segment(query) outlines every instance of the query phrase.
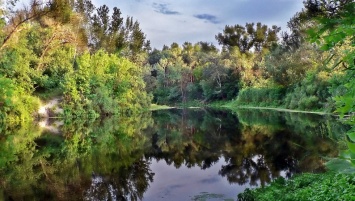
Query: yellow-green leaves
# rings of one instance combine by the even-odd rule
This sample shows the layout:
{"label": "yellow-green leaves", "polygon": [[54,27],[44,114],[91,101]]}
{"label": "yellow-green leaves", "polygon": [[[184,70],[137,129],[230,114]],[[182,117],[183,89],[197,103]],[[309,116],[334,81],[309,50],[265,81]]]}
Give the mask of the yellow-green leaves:
{"label": "yellow-green leaves", "polygon": [[72,116],[80,116],[90,111],[99,114],[105,115],[128,111],[137,111],[149,105],[150,100],[145,91],[145,85],[143,81],[143,77],[142,70],[137,66],[128,60],[113,54],[109,54],[102,50],[101,50],[92,55],[86,53],[78,57],[76,60],[73,73],[67,75],[63,84],[63,88],[65,96],[65,100],[66,114]]}

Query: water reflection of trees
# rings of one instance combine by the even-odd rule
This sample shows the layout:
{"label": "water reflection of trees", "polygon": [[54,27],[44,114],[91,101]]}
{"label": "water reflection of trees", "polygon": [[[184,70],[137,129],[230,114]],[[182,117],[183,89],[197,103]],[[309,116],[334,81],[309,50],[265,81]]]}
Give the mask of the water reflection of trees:
{"label": "water reflection of trees", "polygon": [[149,168],[149,162],[143,158],[145,145],[147,140],[141,131],[153,122],[149,113],[137,116],[112,118],[99,122],[78,121],[62,126],[62,135],[55,135],[44,132],[34,125],[19,125],[2,129],[7,131],[0,135],[0,147],[1,151],[0,156],[0,189],[2,189],[4,200],[107,200],[107,198],[118,200],[141,200],[154,175]]}
{"label": "water reflection of trees", "polygon": [[259,132],[255,133],[255,129],[248,127],[242,128],[242,136],[239,142],[236,142],[235,147],[231,152],[225,154],[224,157],[228,164],[222,167],[219,173],[221,175],[227,177],[229,182],[241,184],[258,185],[258,181],[262,185],[267,184],[275,178],[282,176],[290,177],[293,174],[303,170],[299,168],[298,163],[302,158],[308,156],[298,153],[305,153],[300,151],[300,147],[296,146],[293,146],[292,142],[298,141],[297,137],[285,131],[271,135],[266,135]]}
{"label": "water reflection of trees", "polygon": [[[229,113],[212,113],[205,111],[198,111],[176,110],[168,112],[160,111],[153,114],[154,115],[155,123],[153,128],[149,129],[152,141],[152,145],[146,153],[147,158],[148,157],[156,158],[158,160],[164,159],[168,164],[174,164],[177,168],[185,164],[187,167],[198,166],[204,169],[210,167],[219,160],[219,158],[223,152],[221,143],[225,143],[229,141],[229,138],[233,138],[234,133],[228,135],[222,134],[229,130],[233,130],[237,133],[239,132],[236,126],[237,118]],[[226,119],[223,126],[221,124],[221,119]]]}
{"label": "water reflection of trees", "polygon": [[118,172],[111,172],[111,174],[106,176],[100,175],[93,173],[91,179],[91,184],[89,188],[84,192],[84,200],[133,200],[131,201],[143,199],[143,194],[149,186],[149,182],[153,182],[153,177],[154,175],[149,168],[150,163],[142,159],[140,159],[128,167],[120,167]]}
{"label": "water reflection of trees", "polygon": [[315,116],[273,113],[265,113],[254,111],[242,111],[236,115],[229,112],[200,110],[172,110],[170,111],[160,111],[129,117],[120,117],[91,122],[85,121],[77,121],[61,126],[62,133],[54,135],[43,131],[32,124],[17,125],[13,126],[2,124],[0,138],[0,184],[5,200],[87,200],[140,200],[152,181],[155,174],[148,168],[150,159],[163,160],[177,168],[183,165],[190,167],[197,166],[203,169],[209,168],[221,160],[225,160],[227,164],[220,168],[219,174],[232,183],[256,185],[262,185],[281,175],[287,177],[299,171],[323,171],[322,156],[337,156],[332,139],[339,137],[336,134],[346,129],[334,120]]}
{"label": "water reflection of trees", "polygon": [[227,164],[221,167],[219,174],[232,183],[256,185],[263,185],[280,176],[289,177],[295,173],[302,171],[323,171],[323,165],[322,156],[335,156],[338,150],[334,148],[335,143],[328,136],[335,137],[334,133],[340,132],[346,129],[334,120],[315,115],[284,114],[277,112],[243,111],[236,116],[228,112],[210,111],[174,110],[176,111],[158,111],[153,114],[155,121],[154,128],[150,129],[152,144],[151,149],[145,154],[149,158],[155,158],[159,160],[164,160],[169,164],[179,167],[184,164],[189,167],[198,166],[202,169],[208,168],[223,158]]}

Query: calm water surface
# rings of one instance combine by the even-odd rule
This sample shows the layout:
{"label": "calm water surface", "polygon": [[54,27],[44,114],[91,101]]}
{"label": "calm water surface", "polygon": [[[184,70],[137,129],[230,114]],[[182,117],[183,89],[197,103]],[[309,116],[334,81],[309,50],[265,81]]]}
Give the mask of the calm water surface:
{"label": "calm water surface", "polygon": [[347,128],[331,117],[303,114],[253,110],[242,110],[235,112],[202,110],[166,110],[126,117],[109,118],[91,122],[79,121],[68,123],[49,121],[38,126],[34,123],[19,125],[0,124],[0,200],[144,200],[148,201],[165,200],[236,200],[238,194],[246,188],[253,188],[266,185],[274,179],[281,176],[287,178],[299,172],[324,172],[324,158],[338,156],[337,139],[342,137]]}

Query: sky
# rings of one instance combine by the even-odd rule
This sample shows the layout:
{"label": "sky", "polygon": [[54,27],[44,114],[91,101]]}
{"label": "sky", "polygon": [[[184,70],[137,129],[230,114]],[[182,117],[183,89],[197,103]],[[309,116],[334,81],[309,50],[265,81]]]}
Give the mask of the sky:
{"label": "sky", "polygon": [[244,25],[248,22],[260,22],[269,26],[274,25],[281,27],[283,32],[287,30],[287,23],[293,15],[302,10],[303,4],[303,0],[180,0],[176,1],[170,0],[93,0],[93,3],[97,6],[105,4],[111,8],[118,7],[121,11],[123,17],[131,16],[140,23],[140,27],[145,34],[147,39],[151,41],[151,47],[161,49],[164,44],[170,46],[174,41],[181,45],[185,42],[197,43],[198,41],[209,42],[218,45],[214,36],[223,31],[225,25],[233,25],[237,24]]}
{"label": "sky", "polygon": [[233,25],[237,24],[244,25],[251,22],[255,23],[260,22],[269,26],[274,25],[281,27],[283,32],[287,30],[287,23],[293,15],[302,10],[303,4],[303,0],[174,0],[92,0],[96,7],[106,4],[112,11],[113,7],[118,7],[121,11],[123,17],[131,16],[140,23],[140,27],[145,34],[147,39],[151,41],[151,47],[160,49],[165,45],[170,46],[174,41],[180,45],[186,42],[196,43],[200,41],[209,42],[218,45],[214,36],[223,31],[225,25]]}

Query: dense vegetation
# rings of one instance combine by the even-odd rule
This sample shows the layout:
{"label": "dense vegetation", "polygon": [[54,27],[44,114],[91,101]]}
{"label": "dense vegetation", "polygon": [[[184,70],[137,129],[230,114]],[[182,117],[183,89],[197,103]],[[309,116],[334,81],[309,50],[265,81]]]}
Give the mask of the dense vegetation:
{"label": "dense vegetation", "polygon": [[309,200],[315,201],[336,200],[354,200],[355,198],[353,194],[355,187],[355,181],[353,175],[337,174],[331,172],[324,174],[311,174],[307,173],[302,175],[296,176],[293,180],[287,181],[281,177],[273,182],[270,186],[264,188],[260,188],[256,190],[251,190],[247,189],[244,193],[238,195],[238,200],[243,201],[258,201],[281,200],[285,201],[302,200],[306,201]]}
{"label": "dense vegetation", "polygon": [[[202,103],[236,99],[237,105],[272,106],[283,107],[291,109],[334,111],[336,106],[333,97],[344,94],[346,90],[344,86],[347,81],[346,77],[344,61],[334,58],[342,58],[352,46],[349,36],[341,45],[334,45],[330,51],[325,50],[319,43],[310,43],[308,39],[308,29],[315,28],[320,24],[316,19],[327,14],[332,10],[331,3],[327,4],[316,1],[306,1],[304,9],[293,17],[288,24],[290,31],[279,34],[280,28],[275,26],[269,27],[260,23],[248,23],[244,26],[240,25],[226,26],[222,33],[216,34],[216,39],[222,47],[222,51],[217,51],[216,47],[211,44],[201,42],[194,45],[187,42],[180,46],[173,44],[169,47],[164,47],[162,51],[156,50],[149,53],[149,62],[152,67],[155,78],[148,83],[154,94],[154,101],[160,104],[175,104],[179,102],[198,101]],[[349,2],[343,1],[338,5],[339,9],[346,6]],[[281,40],[277,37],[281,35]]]}
{"label": "dense vegetation", "polygon": [[[330,172],[320,175],[301,175],[286,182],[281,179],[272,183],[269,187],[263,189],[251,190],[247,190],[237,197],[241,200],[342,200],[355,200],[352,192],[354,189],[354,180],[353,182],[355,160],[354,115],[354,86],[355,80],[353,79],[355,66],[355,26],[354,28],[355,20],[354,16],[355,10],[355,2],[351,1],[337,1],[335,4],[318,1],[314,1],[312,7],[318,16],[317,20],[318,24],[308,31],[311,38],[311,40],[320,46],[320,50],[331,53],[324,65],[331,65],[334,72],[341,64],[344,70],[344,75],[339,79],[342,84],[337,88],[342,87],[341,93],[338,92],[332,95],[335,101],[336,106],[336,110],[341,116],[348,115],[346,121],[351,127],[346,136],[345,141],[347,145],[347,150],[341,151],[338,159],[333,159],[328,162],[328,168],[339,173]],[[341,52],[335,52],[338,48],[342,50]]]}
{"label": "dense vegetation", "polygon": [[[172,185],[170,178],[155,176],[162,173],[169,177],[169,171],[156,172],[151,165],[155,161],[160,161],[182,170],[192,167],[208,179],[215,177],[205,173],[211,168],[220,179],[235,186],[266,186],[281,175],[288,177],[299,172],[323,172],[324,166],[320,156],[336,157],[338,150],[333,148],[347,127],[331,118],[325,118],[321,116],[296,113],[282,113],[275,111],[267,112],[260,110],[239,110],[237,116],[229,111],[213,110],[181,110],[180,109],[140,113],[108,117],[104,119],[76,119],[63,124],[58,123],[61,119],[50,122],[49,126],[58,126],[60,130],[56,135],[30,122],[26,122],[20,126],[0,123],[0,187],[3,200],[50,200],[106,200],[108,196],[129,200],[141,200],[144,194],[151,188],[157,187],[161,190]],[[194,187],[196,183],[181,175],[182,180]],[[212,182],[213,187],[222,190],[225,186],[217,186]],[[180,194],[172,193],[170,195],[179,198]],[[165,183],[161,187],[153,183]],[[192,179],[201,180],[200,176]],[[236,198],[235,192],[232,198]]]}
{"label": "dense vegetation", "polygon": [[30,119],[37,109],[39,104],[38,97],[45,98],[56,96],[61,97],[64,110],[64,115],[69,117],[106,115],[130,111],[137,111],[150,106],[151,98],[145,91],[145,84],[143,80],[144,71],[140,64],[140,56],[145,53],[145,46],[149,47],[149,41],[146,41],[144,33],[139,29],[139,23],[128,17],[124,20],[119,9],[114,7],[111,17],[108,6],[96,7],[89,1],[77,1],[53,0],[44,5],[34,0],[27,8],[15,9],[17,0],[2,2],[0,21],[0,84],[0,110],[1,118],[12,120],[23,120]]}
{"label": "dense vegetation", "polygon": [[[2,87],[0,101],[2,118],[13,119],[29,119],[39,105],[38,96],[42,99],[55,96],[63,98],[62,104],[65,116],[92,116],[113,114],[124,111],[138,111],[149,106],[151,102],[170,105],[190,103],[203,104],[221,100],[235,100],[238,105],[270,106],[283,107],[291,109],[334,111],[337,107],[334,97],[345,95],[349,90],[347,85],[351,72],[343,70],[351,68],[354,42],[353,33],[353,2],[346,0],[334,2],[305,0],[303,10],[292,17],[288,24],[289,32],[283,32],[276,26],[269,27],[259,22],[242,25],[226,25],[222,32],[216,35],[216,39],[223,49],[219,50],[212,43],[204,42],[193,44],[186,42],[181,46],[175,42],[161,50],[151,48],[149,42],[139,27],[139,23],[131,17],[123,18],[119,9],[115,7],[112,11],[105,5],[96,8],[89,0],[68,1],[64,0],[53,0],[43,5],[35,0],[26,8],[16,9],[17,0],[5,2],[1,14],[0,82]],[[341,28],[336,31],[332,31],[339,23],[336,19],[343,19]],[[335,20],[323,21],[319,18]],[[308,40],[310,35],[314,40]]]}

